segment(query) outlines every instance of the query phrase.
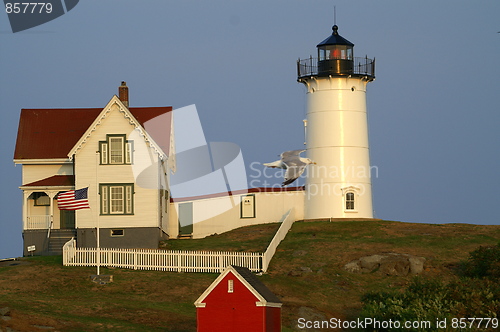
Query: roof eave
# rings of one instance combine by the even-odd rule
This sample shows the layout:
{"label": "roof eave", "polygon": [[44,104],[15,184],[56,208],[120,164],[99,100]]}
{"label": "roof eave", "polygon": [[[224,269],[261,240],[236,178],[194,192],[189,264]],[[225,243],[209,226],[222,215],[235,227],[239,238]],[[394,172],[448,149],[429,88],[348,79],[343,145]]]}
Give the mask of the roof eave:
{"label": "roof eave", "polygon": [[73,186],[20,186],[19,189],[24,190],[56,190],[60,191],[64,190],[64,191],[76,189],[75,188],[74,184]]}
{"label": "roof eave", "polygon": [[280,308],[282,307],[282,303],[278,303],[263,301],[258,301],[257,303],[256,301],[256,306],[259,307],[271,307]]}
{"label": "roof eave", "polygon": [[71,164],[72,162],[70,158],[52,158],[50,159],[15,159],[12,161],[16,164]]}

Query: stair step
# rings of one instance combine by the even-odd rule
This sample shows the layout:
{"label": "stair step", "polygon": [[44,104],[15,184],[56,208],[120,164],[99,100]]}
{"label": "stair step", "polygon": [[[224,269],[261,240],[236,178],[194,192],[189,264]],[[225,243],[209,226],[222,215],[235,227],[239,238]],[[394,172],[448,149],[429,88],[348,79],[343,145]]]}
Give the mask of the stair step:
{"label": "stair step", "polygon": [[62,254],[62,249],[65,243],[66,243],[73,238],[76,237],[76,230],[70,229],[58,229],[54,230],[51,230],[50,236],[49,239],[48,251],[54,254]]}
{"label": "stair step", "polygon": [[183,235],[178,235],[177,239],[192,239],[192,234],[181,234]]}

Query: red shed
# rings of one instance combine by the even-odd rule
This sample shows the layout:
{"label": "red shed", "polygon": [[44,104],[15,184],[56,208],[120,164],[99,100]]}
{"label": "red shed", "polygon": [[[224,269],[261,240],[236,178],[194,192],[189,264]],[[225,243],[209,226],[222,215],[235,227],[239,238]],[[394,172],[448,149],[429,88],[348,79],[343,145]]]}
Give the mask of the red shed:
{"label": "red shed", "polygon": [[281,331],[281,301],[247,268],[236,266],[228,266],[194,303],[197,308],[197,332],[205,332],[224,331],[251,332],[264,331],[268,332]]}

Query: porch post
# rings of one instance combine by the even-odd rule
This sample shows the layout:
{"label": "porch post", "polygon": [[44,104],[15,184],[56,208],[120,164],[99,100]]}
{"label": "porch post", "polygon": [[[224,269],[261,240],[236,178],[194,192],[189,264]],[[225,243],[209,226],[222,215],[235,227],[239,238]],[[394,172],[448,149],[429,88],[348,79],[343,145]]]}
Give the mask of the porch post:
{"label": "porch post", "polygon": [[51,191],[46,191],[48,192],[44,192],[49,196],[50,203],[50,207],[49,211],[50,216],[49,221],[48,232],[47,237],[50,237],[50,230],[52,229],[54,220],[54,197],[56,196],[57,192]]}
{"label": "porch post", "polygon": [[29,210],[29,206],[28,201],[29,197],[32,193],[32,191],[29,191],[23,190],[23,211],[22,215],[23,223],[23,230],[29,229],[28,228]]}

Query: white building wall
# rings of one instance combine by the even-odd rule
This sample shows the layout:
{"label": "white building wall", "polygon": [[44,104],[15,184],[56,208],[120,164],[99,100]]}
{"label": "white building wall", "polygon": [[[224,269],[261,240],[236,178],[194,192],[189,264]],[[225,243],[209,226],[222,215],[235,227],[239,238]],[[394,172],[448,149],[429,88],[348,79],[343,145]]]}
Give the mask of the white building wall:
{"label": "white building wall", "polygon": [[[362,78],[332,77],[306,79],[304,82],[307,88],[308,105],[307,110],[307,156],[317,163],[308,169],[308,174],[306,186],[305,219],[346,218],[373,218],[369,148],[366,103],[366,89],[367,81]],[[355,193],[355,210],[346,210],[345,199],[345,194],[348,190]]]}
{"label": "white building wall", "polygon": [[29,165],[23,164],[22,169],[22,184],[24,185],[30,183],[50,177],[56,175],[73,175],[73,168],[72,164],[65,164],[43,165]]}
{"label": "white building wall", "polygon": [[[254,192],[247,194],[217,197],[180,202],[171,204],[170,223],[170,230],[178,229],[178,217],[176,212],[180,203],[193,202],[193,238],[202,238],[216,233],[218,234],[232,230],[240,227],[259,224],[278,222],[285,213],[294,206],[295,210],[295,219],[299,220],[304,218],[304,191],[290,191],[286,192]],[[241,208],[240,203],[242,198],[248,195],[255,195],[255,218],[241,218]],[[170,232],[169,236],[176,236],[178,232]]]}
{"label": "white building wall", "polygon": [[[159,197],[158,186],[159,180],[158,163],[141,168],[134,173],[134,166],[146,158],[158,161],[158,156],[151,148],[147,147],[141,137],[119,109],[118,105],[112,104],[111,110],[77,153],[75,159],[75,168],[76,178],[75,188],[79,189],[89,186],[89,202],[91,209],[78,210],[76,216],[76,228],[92,228],[96,227],[98,220],[100,228],[154,227],[159,227]],[[127,184],[134,183],[133,215],[100,215],[100,207],[99,184],[106,183]],[[99,165],[99,154],[95,152],[99,150],[99,141],[106,141],[106,134],[125,134],[128,140],[134,140],[134,146],[133,165]],[[141,184],[137,183],[137,178],[141,178]]]}

